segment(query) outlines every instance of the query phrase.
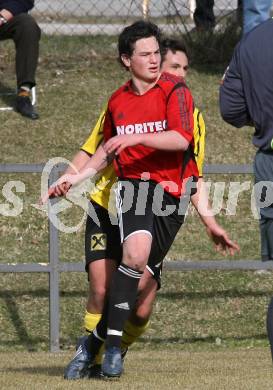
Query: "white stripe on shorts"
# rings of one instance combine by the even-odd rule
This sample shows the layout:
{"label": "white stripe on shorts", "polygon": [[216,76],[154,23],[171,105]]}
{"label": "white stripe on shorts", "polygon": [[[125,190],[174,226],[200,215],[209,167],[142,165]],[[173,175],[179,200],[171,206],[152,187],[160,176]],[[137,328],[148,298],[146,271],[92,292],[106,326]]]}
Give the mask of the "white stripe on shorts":
{"label": "white stripe on shorts", "polygon": [[146,268],[154,277],[154,273],[152,269],[147,265],[146,264]]}
{"label": "white stripe on shorts", "polygon": [[123,243],[124,239],[124,235],[122,217],[122,199],[120,195],[120,192],[122,188],[121,184],[118,180],[118,183],[116,189],[114,190],[116,195],[116,208],[117,212],[120,235],[121,243]]}
{"label": "white stripe on shorts", "polygon": [[123,332],[121,331],[113,330],[115,329],[109,329],[108,327],[107,331],[107,335],[120,336],[122,336]]}
{"label": "white stripe on shorts", "polygon": [[130,237],[136,234],[140,233],[144,233],[150,235],[152,238],[152,235],[150,231],[146,230],[137,230],[133,232],[126,236],[123,240],[124,241],[128,239]]}

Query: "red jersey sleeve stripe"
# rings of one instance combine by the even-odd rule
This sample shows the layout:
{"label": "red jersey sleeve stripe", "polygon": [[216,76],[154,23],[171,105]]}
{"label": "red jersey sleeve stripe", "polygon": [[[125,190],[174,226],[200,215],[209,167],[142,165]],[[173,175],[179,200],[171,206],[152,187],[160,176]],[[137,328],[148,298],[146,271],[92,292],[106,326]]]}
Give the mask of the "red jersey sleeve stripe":
{"label": "red jersey sleeve stripe", "polygon": [[189,112],[189,110],[187,102],[186,89],[184,88],[177,88],[175,92],[176,92],[178,100],[179,108],[180,112],[181,124],[183,130],[191,134],[193,133],[193,128],[191,119],[192,115],[193,114]]}

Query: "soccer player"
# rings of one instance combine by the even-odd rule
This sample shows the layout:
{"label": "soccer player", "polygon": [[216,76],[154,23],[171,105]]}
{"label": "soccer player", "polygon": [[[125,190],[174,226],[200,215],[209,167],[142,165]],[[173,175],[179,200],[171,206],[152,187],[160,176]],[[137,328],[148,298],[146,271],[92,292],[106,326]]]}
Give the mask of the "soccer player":
{"label": "soccer player", "polygon": [[[197,211],[206,228],[208,234],[214,242],[216,246],[216,250],[223,253],[228,252],[232,255],[239,250],[238,245],[230,240],[224,229],[218,224],[211,211],[211,207],[203,178],[203,168],[205,148],[205,133],[206,129],[202,113],[195,106],[194,111],[194,155],[198,168],[199,174],[196,193],[192,194],[191,198],[191,202]],[[185,46],[181,40],[166,38],[161,42],[162,58],[162,62],[161,71],[170,73],[180,77],[186,77],[189,66],[188,54]]]}
{"label": "soccer player", "polygon": [[[131,80],[116,91],[109,100],[103,129],[105,143],[101,145],[85,168],[85,174],[103,169],[113,157],[118,181],[117,199],[123,255],[121,263],[113,275],[109,293],[109,302],[98,325],[90,337],[86,346],[89,360],[80,367],[80,371],[85,370],[92,362],[101,345],[105,340],[105,356],[102,366],[103,374],[111,377],[120,376],[122,372],[121,345],[122,331],[136,300],[138,284],[146,266],[153,241],[160,243],[161,253],[167,252],[184,219],[184,215],[179,214],[180,197],[184,190],[183,179],[189,172],[192,177],[198,178],[197,166],[192,158],[184,167],[184,153],[193,142],[193,101],[190,93],[182,80],[168,74],[160,74],[160,33],[158,27],[148,22],[141,21],[125,28],[119,37],[119,59],[131,75]],[[76,356],[67,368],[66,372],[67,376],[74,375],[74,368],[77,364],[76,375],[80,374],[78,363],[80,359]],[[127,185],[133,198],[132,207],[127,210],[122,207],[122,203],[127,201],[128,191],[124,191]],[[167,206],[174,211],[165,217],[162,212]],[[138,199],[144,200],[139,206]]]}
{"label": "soccer player", "polygon": [[[153,263],[149,268],[150,259],[148,262],[148,268],[154,275],[155,279],[151,278],[150,273],[145,270],[147,276],[142,278],[144,289],[141,289],[142,293],[138,299],[135,311],[131,315],[133,321],[127,323],[125,327],[125,332],[123,333],[124,343],[126,346],[126,340],[130,344],[132,340],[132,332],[133,334],[133,339],[144,331],[147,325],[152,308],[152,304],[156,295],[157,285],[156,279],[160,282],[160,268],[153,267]],[[187,57],[185,51],[179,42],[172,40],[168,40],[168,44],[165,40],[165,56],[166,64],[170,63],[170,70],[174,72],[174,68],[180,69],[180,73],[177,74],[184,76],[188,66],[187,61]],[[224,248],[234,249],[236,246],[228,238],[225,232],[215,222],[214,231],[212,226],[212,236],[222,243]],[[87,153],[93,154],[97,146],[95,139],[98,144],[98,136],[101,123],[102,125],[103,117],[102,115],[90,138],[82,148]],[[90,314],[88,311],[85,321],[86,328],[92,330],[100,315],[94,316],[91,311],[97,310],[102,300],[101,299],[99,305],[94,307],[95,298],[91,293],[89,298],[90,306]],[[106,263],[110,273],[112,272],[111,263],[104,261],[96,261],[89,264],[89,278],[94,276],[94,270],[100,270],[105,273]],[[83,160],[87,161],[90,157],[82,151],[74,158],[73,162],[78,169],[84,165]],[[104,299],[104,295],[107,288],[105,283],[105,275],[102,275],[101,281],[98,275],[97,280],[99,284],[100,297]],[[93,251],[93,256],[99,255],[101,259],[103,251]],[[96,238],[94,245],[99,247],[104,245],[98,242],[98,237],[95,236]],[[90,248],[90,236],[87,240],[87,247]],[[96,202],[101,203],[102,198],[96,198]],[[61,187],[59,188],[59,195],[63,195]],[[174,59],[178,56],[177,60],[172,62],[167,60]],[[107,219],[107,213],[104,214],[103,220]],[[166,45],[171,45],[170,52]],[[90,272],[92,264],[93,273]],[[199,147],[199,151],[204,149]],[[109,235],[110,239],[114,236]],[[157,260],[159,259],[160,255],[159,253]],[[113,267],[115,269],[115,264],[114,262]],[[93,227],[96,226],[93,222]],[[92,256],[92,251],[89,250]],[[152,254],[154,251],[152,247]],[[181,58],[182,60],[182,67],[181,64]],[[108,232],[111,230],[111,226]],[[114,226],[112,228],[114,231]]]}

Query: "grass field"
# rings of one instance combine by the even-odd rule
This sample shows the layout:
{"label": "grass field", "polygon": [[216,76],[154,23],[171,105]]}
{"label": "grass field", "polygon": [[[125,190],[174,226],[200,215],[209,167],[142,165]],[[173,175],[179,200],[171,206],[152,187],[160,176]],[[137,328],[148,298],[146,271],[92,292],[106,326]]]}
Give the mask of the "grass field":
{"label": "grass field", "polygon": [[[271,381],[271,363],[265,327],[265,319],[267,304],[272,294],[273,273],[199,271],[193,272],[165,273],[149,331],[133,348],[134,352],[129,355],[128,372],[122,380],[125,388],[131,380],[140,384],[133,388],[144,387],[131,362],[136,356],[139,371],[149,378],[151,372],[159,371],[159,378],[151,379],[151,388],[161,382],[163,387],[193,389],[198,388],[207,389],[268,389]],[[32,122],[22,118],[13,112],[1,113],[1,163],[40,163],[57,156],[70,159],[86,138],[108,96],[128,76],[120,68],[115,59],[115,38],[96,37],[56,37],[42,39],[38,76],[38,109],[41,117],[40,121]],[[15,378],[19,384],[27,371],[32,382],[20,388],[39,388],[43,382],[44,388],[64,388],[61,380],[57,385],[53,384],[61,374],[64,363],[69,357],[68,353],[52,356],[40,353],[48,350],[48,277],[41,274],[0,274],[0,351],[4,353],[8,349],[11,354],[1,354],[1,381],[9,383],[13,389]],[[233,129],[221,120],[218,108],[218,93],[219,83],[226,64],[208,67],[200,64],[191,70],[188,83],[193,92],[196,104],[203,111],[207,126],[206,163],[251,163],[255,152],[251,144],[251,128]],[[30,205],[36,202],[40,192],[40,177],[36,174],[0,174],[0,205],[6,202],[1,189],[8,180],[21,180],[25,183],[26,192],[18,195],[23,202],[23,213],[16,218],[1,216],[0,225],[1,244],[0,255],[1,262],[46,262],[48,254],[47,237],[47,219]],[[231,181],[253,181],[250,176],[221,176],[213,175],[205,180],[225,182],[224,206],[217,217],[241,246],[241,252],[234,259],[259,259],[259,246],[258,223],[253,217],[250,207],[251,189],[240,195],[236,215],[227,215],[226,208]],[[86,293],[88,284],[84,274],[61,274],[61,349],[71,350],[81,330]],[[179,234],[167,258],[174,260],[222,259],[220,255],[215,253],[203,227],[194,213],[190,213],[185,225]],[[61,261],[84,261],[83,238],[84,226],[75,234],[61,234]],[[14,74],[11,68],[13,48],[8,44],[0,55],[0,90],[7,90],[14,85]],[[76,207],[63,215],[63,222],[78,221],[82,216],[82,210]],[[0,96],[3,104],[10,98]],[[161,362],[167,370],[159,369]],[[255,386],[261,380],[262,387]],[[29,356],[25,351],[35,352]],[[241,376],[240,385],[235,384]],[[160,357],[156,353],[160,349]]]}
{"label": "grass field", "polygon": [[160,354],[154,351],[136,352],[126,358],[125,372],[119,381],[102,381],[85,379],[67,382],[62,379],[64,360],[70,359],[68,353],[57,354],[53,355],[46,353],[25,353],[21,352],[0,354],[1,361],[0,376],[0,388],[13,390],[22,389],[88,389],[92,388],[105,390],[116,389],[126,389],[135,390],[139,389],[160,390],[166,389],[179,390],[231,390],[268,390],[272,389],[272,368],[266,352],[262,349],[239,349],[235,351],[228,350],[215,352],[193,352],[161,350]]}

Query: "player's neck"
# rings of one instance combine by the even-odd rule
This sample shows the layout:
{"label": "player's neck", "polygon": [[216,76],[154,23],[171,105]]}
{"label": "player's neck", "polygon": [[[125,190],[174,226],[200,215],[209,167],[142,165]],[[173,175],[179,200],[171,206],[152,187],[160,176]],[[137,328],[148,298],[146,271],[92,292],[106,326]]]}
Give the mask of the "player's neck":
{"label": "player's neck", "polygon": [[158,77],[153,80],[146,80],[140,79],[132,75],[132,88],[134,92],[138,95],[142,95],[144,94],[152,88],[154,87],[160,77],[160,75],[159,73]]}

